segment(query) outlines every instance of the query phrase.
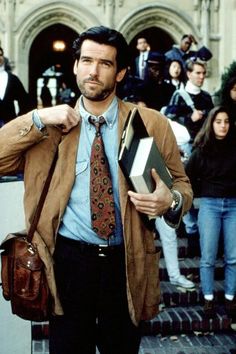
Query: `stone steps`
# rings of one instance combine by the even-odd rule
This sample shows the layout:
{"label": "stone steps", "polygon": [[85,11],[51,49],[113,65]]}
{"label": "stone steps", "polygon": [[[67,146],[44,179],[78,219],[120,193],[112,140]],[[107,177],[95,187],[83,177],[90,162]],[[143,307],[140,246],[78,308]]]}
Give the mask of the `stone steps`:
{"label": "stone steps", "polygon": [[[173,353],[198,353],[199,343],[201,347],[201,354],[230,353],[236,354],[236,333],[232,331],[232,326],[236,326],[226,314],[224,308],[224,280],[223,258],[217,260],[215,275],[215,296],[217,312],[215,318],[209,319],[204,316],[203,307],[203,298],[199,282],[199,257],[188,258],[188,246],[186,236],[180,233],[178,236],[178,253],[180,270],[181,274],[186,276],[196,284],[195,288],[189,290],[170,284],[162,251],[161,242],[157,237],[156,241],[156,245],[161,251],[161,258],[159,263],[161,287],[161,297],[160,312],[155,318],[150,321],[144,321],[141,326],[142,334],[142,342],[140,350],[140,354],[149,354],[163,353]],[[48,333],[48,322],[43,323],[33,323],[32,330],[32,334],[34,347],[47,343]],[[226,352],[226,346],[222,345],[222,351],[218,351],[217,345],[224,340],[229,342],[229,348]],[[170,339],[174,336],[177,336],[175,340]],[[35,348],[32,354],[37,353]],[[38,353],[43,353],[39,349]],[[184,342],[187,343],[185,348]],[[235,342],[235,346],[231,343]],[[43,354],[47,354],[46,350]],[[190,347],[188,349],[188,342]]]}
{"label": "stone steps", "polygon": [[196,305],[195,306],[185,307],[181,306],[171,307],[163,307],[159,314],[153,320],[144,322],[142,325],[142,331],[143,335],[155,335],[160,333],[164,336],[182,333],[189,333],[194,331],[205,332],[216,332],[230,330],[231,328],[231,319],[229,319],[225,313],[224,309],[221,305],[217,308],[217,312],[215,318],[211,319],[205,318],[202,306]]}
{"label": "stone steps", "polygon": [[166,267],[165,260],[163,257],[161,242],[157,237],[156,242],[156,246],[161,250],[161,258],[159,264],[159,272],[161,284],[161,297],[160,312],[155,318],[150,321],[146,321],[142,323],[142,332],[144,336],[156,335],[160,334],[164,336],[168,335],[189,333],[197,331],[202,332],[212,332],[231,331],[232,321],[226,314],[224,308],[224,270],[223,259],[219,258],[216,263],[215,276],[215,290],[216,312],[215,318],[211,319],[206,318],[203,311],[203,298],[199,281],[199,257],[192,258],[188,258],[188,244],[187,237],[178,235],[178,252],[180,272],[195,283],[195,289],[186,289],[170,284]]}
{"label": "stone steps", "polygon": [[[196,283],[196,289],[185,289],[171,284],[167,281],[161,281],[161,302],[165,307],[182,306],[186,306],[203,305],[203,298],[199,284],[200,283]],[[223,280],[215,281],[215,298],[217,304],[223,304],[224,300],[224,295]]]}

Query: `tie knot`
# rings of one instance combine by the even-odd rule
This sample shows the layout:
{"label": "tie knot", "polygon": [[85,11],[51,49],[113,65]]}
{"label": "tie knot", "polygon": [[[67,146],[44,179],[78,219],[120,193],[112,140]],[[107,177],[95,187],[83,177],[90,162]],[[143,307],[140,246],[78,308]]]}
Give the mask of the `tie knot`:
{"label": "tie knot", "polygon": [[92,117],[91,115],[88,120],[90,124],[94,125],[96,130],[96,134],[99,134],[100,136],[100,130],[101,126],[105,123],[105,120],[103,116],[101,116],[97,119]]}

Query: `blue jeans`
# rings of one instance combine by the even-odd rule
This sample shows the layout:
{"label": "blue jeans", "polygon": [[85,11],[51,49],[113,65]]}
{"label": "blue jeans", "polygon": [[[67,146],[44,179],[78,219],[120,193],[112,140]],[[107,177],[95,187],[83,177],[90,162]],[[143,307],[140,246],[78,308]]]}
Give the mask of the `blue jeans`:
{"label": "blue jeans", "polygon": [[163,217],[162,218],[158,217],[155,222],[156,228],[159,234],[161,240],[165,261],[167,270],[169,278],[178,278],[180,275],[180,270],[178,260],[178,254],[177,250],[178,248],[177,243],[177,239],[176,230],[168,225],[166,223]]}
{"label": "blue jeans", "polygon": [[224,257],[225,273],[224,286],[225,294],[235,295],[236,291],[236,198],[201,198],[200,202],[198,218],[198,222],[200,237],[201,256],[200,263],[200,275],[202,290],[204,295],[209,295],[214,293],[214,272],[219,242],[220,232],[222,228],[224,244]]}

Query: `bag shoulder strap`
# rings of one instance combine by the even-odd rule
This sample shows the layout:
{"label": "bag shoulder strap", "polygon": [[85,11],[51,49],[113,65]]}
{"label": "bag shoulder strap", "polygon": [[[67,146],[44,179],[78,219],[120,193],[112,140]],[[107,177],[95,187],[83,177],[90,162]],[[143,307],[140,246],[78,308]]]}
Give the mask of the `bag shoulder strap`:
{"label": "bag shoulder strap", "polygon": [[190,95],[184,88],[180,88],[178,91],[180,95],[184,100],[189,107],[191,107],[192,110],[196,109],[195,108],[194,103]]}
{"label": "bag shoulder strap", "polygon": [[57,149],[48,173],[48,175],[43,188],[42,192],[40,196],[39,201],[34,214],[27,236],[27,240],[30,244],[31,242],[38,223],[40,216],[46,197],[50,184],[55,167],[58,156],[58,149]]}

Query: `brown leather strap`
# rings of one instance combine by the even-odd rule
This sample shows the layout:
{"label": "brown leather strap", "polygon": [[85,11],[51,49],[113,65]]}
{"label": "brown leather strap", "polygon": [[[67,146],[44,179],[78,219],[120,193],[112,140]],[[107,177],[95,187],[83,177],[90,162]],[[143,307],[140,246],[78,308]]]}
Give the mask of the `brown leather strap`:
{"label": "brown leather strap", "polygon": [[58,156],[58,149],[57,149],[46,180],[40,197],[39,201],[34,214],[33,219],[28,232],[27,239],[28,242],[31,243],[32,239],[38,223],[40,216],[44,203],[50,184],[55,167]]}

